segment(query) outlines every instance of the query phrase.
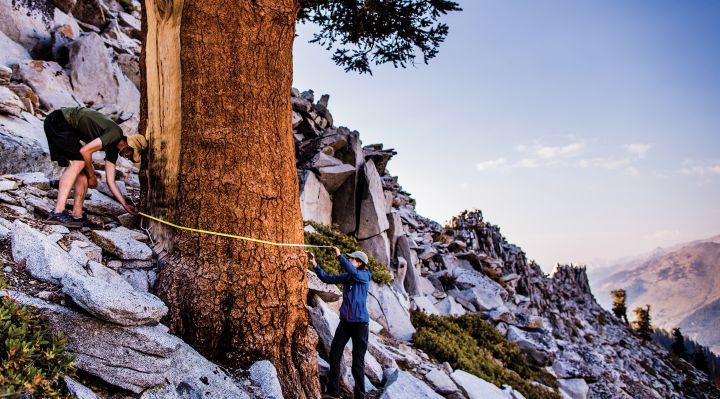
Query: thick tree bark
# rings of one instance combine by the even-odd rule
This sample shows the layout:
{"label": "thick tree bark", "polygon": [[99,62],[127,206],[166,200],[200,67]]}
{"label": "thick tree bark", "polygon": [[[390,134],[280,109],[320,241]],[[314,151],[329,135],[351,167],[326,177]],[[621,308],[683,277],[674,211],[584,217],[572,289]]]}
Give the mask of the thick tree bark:
{"label": "thick tree bark", "polygon": [[[145,0],[142,125],[150,144],[143,180],[143,205],[150,213],[196,228],[299,244],[303,239],[291,123],[292,46],[298,5],[296,0]],[[307,289],[304,254],[301,249],[275,247],[203,234],[173,230],[154,224],[150,227],[162,262],[157,291],[171,309],[166,321],[171,329],[206,356],[237,366],[246,366],[259,359],[271,359],[278,370],[285,398],[319,398],[315,345],[317,338],[309,323],[304,301]]]}

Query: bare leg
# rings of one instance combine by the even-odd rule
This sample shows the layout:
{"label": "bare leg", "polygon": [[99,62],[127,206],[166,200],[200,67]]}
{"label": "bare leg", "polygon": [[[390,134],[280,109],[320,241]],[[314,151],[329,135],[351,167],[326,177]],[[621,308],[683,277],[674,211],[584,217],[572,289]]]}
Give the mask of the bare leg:
{"label": "bare leg", "polygon": [[76,180],[74,187],[74,202],[73,207],[72,216],[77,219],[82,217],[83,213],[83,206],[88,186],[88,181],[87,177],[85,173],[80,173]]}
{"label": "bare leg", "polygon": [[59,213],[64,211],[70,191],[75,183],[78,177],[82,173],[84,166],[84,161],[78,161],[72,160],[61,176],[59,184],[57,203],[54,212]]}

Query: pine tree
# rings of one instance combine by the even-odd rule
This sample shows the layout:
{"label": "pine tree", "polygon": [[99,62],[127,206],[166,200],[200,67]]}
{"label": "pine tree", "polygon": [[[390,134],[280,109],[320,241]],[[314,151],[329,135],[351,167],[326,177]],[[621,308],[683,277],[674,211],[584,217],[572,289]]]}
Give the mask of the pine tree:
{"label": "pine tree", "polygon": [[651,324],[650,309],[650,305],[646,305],[646,308],[639,307],[635,308],[634,311],[636,315],[636,321],[634,322],[634,326],[636,331],[641,338],[647,341],[651,339],[652,328]]}
{"label": "pine tree", "polygon": [[695,368],[709,374],[709,368],[707,356],[705,352],[706,348],[702,346],[698,346],[695,351],[692,357],[692,363]]}
{"label": "pine tree", "polygon": [[618,319],[624,320],[626,324],[629,324],[627,317],[626,298],[626,291],[623,289],[618,289],[610,292],[613,297],[613,312]]}
{"label": "pine tree", "polygon": [[[141,131],[148,140],[148,152],[141,169],[142,209],[154,216],[194,228],[293,243],[303,243],[303,226],[300,208],[291,119],[292,53],[297,21],[315,23],[320,29],[313,41],[332,51],[334,61],[347,70],[369,73],[371,66],[386,63],[401,67],[434,58],[449,29],[439,19],[448,12],[461,10],[455,2],[443,0],[391,0],[387,1],[287,0],[264,1],[238,0],[144,0],[143,13],[143,51],[141,57]],[[305,302],[307,293],[306,259],[301,249],[271,247],[227,238],[179,231],[156,223],[149,223],[159,261],[158,294],[168,305],[167,327],[207,357],[234,367],[246,367],[258,359],[270,359],[277,369],[285,398],[319,398],[320,392],[316,351],[317,336],[311,326]]]}
{"label": "pine tree", "polygon": [[679,327],[672,330],[672,334],[674,339],[671,347],[672,353],[681,358],[686,358],[687,354],[685,346],[685,340]]}

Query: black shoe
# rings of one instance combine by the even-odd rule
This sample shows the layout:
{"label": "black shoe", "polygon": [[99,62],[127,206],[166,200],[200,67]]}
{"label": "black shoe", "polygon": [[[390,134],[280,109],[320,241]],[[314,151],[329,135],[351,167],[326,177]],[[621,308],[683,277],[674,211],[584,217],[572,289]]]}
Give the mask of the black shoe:
{"label": "black shoe", "polygon": [[83,228],[82,220],[76,220],[70,215],[65,211],[60,213],[56,212],[51,212],[49,217],[46,219],[46,223],[51,224],[61,225],[70,228]]}
{"label": "black shoe", "polygon": [[96,229],[101,228],[102,226],[91,221],[87,216],[88,215],[84,213],[82,217],[80,218],[74,218],[73,216],[73,220],[81,223],[81,227],[85,228]]}

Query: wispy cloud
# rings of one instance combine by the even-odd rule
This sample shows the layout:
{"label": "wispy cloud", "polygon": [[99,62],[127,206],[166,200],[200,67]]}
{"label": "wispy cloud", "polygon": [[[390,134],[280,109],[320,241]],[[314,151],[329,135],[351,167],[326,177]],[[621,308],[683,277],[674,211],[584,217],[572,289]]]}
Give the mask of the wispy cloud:
{"label": "wispy cloud", "polygon": [[540,142],[536,140],[529,144],[521,144],[516,146],[516,150],[527,155],[544,160],[551,160],[563,158],[571,158],[579,155],[586,149],[586,144],[581,141],[572,142],[564,145],[556,146],[550,146],[541,144]]}
{"label": "wispy cloud", "polygon": [[652,145],[644,143],[632,143],[621,146],[624,151],[614,156],[581,157],[589,150],[586,141],[570,136],[566,144],[556,145],[547,145],[538,140],[534,140],[528,143],[523,143],[515,146],[515,150],[524,156],[518,160],[509,160],[505,158],[500,158],[484,161],[476,164],[477,170],[482,172],[495,169],[509,170],[516,169],[531,169],[561,165],[584,168],[596,168],[610,170],[620,170],[631,176],[640,176],[640,170],[635,164],[646,156]]}
{"label": "wispy cloud", "polygon": [[507,161],[503,158],[496,158],[498,159],[485,161],[476,164],[476,167],[479,172],[500,168],[506,166],[507,166]]}
{"label": "wispy cloud", "polygon": [[654,238],[663,239],[677,237],[680,235],[680,231],[676,229],[662,229],[664,230],[659,230],[654,232],[652,235]]}
{"label": "wispy cloud", "polygon": [[585,143],[580,142],[576,142],[561,146],[554,147],[552,146],[543,146],[537,149],[536,153],[539,158],[546,159],[565,158],[569,158],[574,157],[580,155],[585,148]]}
{"label": "wispy cloud", "polygon": [[720,175],[720,161],[707,161],[689,160],[685,160],[681,169],[680,168],[680,173],[685,175],[700,176],[705,176]]}
{"label": "wispy cloud", "polygon": [[625,150],[639,159],[641,159],[645,157],[648,151],[652,146],[651,144],[632,143],[634,144],[628,144],[624,145]]}
{"label": "wispy cloud", "polygon": [[578,166],[582,168],[600,168],[610,170],[614,170],[619,169],[632,163],[634,161],[629,158],[614,158],[596,157],[598,158],[583,159],[578,162]]}

